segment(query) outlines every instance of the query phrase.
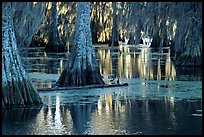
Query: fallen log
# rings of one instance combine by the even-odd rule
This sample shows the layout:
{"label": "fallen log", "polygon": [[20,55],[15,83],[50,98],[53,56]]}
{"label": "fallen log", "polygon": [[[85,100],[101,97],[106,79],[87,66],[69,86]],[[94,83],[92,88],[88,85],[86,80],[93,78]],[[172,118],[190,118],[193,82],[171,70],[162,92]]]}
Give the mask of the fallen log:
{"label": "fallen log", "polygon": [[66,90],[70,90],[79,89],[83,89],[98,88],[102,88],[115,87],[124,86],[128,86],[128,83],[124,83],[122,84],[109,84],[111,85],[107,84],[101,84],[93,85],[81,86],[77,87],[73,86],[67,87],[60,87],[46,88],[38,88],[37,91],[40,92],[47,91],[51,91]]}

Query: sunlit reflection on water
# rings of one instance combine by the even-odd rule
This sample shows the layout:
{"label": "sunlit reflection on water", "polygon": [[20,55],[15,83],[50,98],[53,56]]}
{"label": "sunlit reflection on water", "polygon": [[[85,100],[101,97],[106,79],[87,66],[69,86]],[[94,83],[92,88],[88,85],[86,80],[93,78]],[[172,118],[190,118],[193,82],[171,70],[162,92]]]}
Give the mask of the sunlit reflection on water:
{"label": "sunlit reflection on water", "polygon": [[[154,48],[140,48],[132,47],[128,45],[122,45],[118,47],[115,47],[112,52],[109,47],[102,47],[105,45],[95,47],[98,63],[99,61],[99,68],[104,80],[108,84],[110,84],[109,80],[115,77],[120,79],[121,78],[125,78],[129,79],[134,78],[140,78],[146,80],[169,80],[167,81],[176,80],[199,80],[203,79],[201,78],[202,71],[201,69],[193,70],[193,68],[189,71],[187,67],[186,70],[180,71],[178,67],[178,72],[176,69],[170,58],[170,48],[166,47],[160,50],[162,51],[158,53],[158,49]],[[22,58],[28,60],[28,65],[24,64],[26,69],[28,73],[37,72],[42,72],[48,74],[56,74],[58,77],[61,73],[68,59],[68,53],[62,53],[54,54],[50,53],[48,54],[44,52],[42,48],[36,49],[31,48],[32,52],[30,52],[28,57]],[[37,83],[38,80],[31,78],[37,88],[49,87],[58,80],[56,79],[49,83],[48,82],[44,83],[43,82]],[[186,72],[187,74],[183,73]]]}
{"label": "sunlit reflection on water", "polygon": [[[131,96],[122,90],[117,92],[112,92],[112,94],[106,94],[96,93],[91,96],[88,94],[78,95],[78,100],[75,99],[75,102],[69,101],[75,96],[65,92],[55,94],[51,93],[48,95],[42,93],[41,96],[45,104],[42,108],[36,109],[24,109],[2,110],[2,134],[20,134],[55,135],[87,134],[96,135],[147,135],[153,134],[158,135],[163,135],[186,134],[190,135],[202,133],[202,122],[201,117],[192,117],[190,114],[201,108],[201,100],[191,101],[183,101],[175,100],[171,97],[164,97],[156,100],[151,98]],[[83,97],[85,101],[78,101]],[[91,93],[95,91],[90,91]]]}
{"label": "sunlit reflection on water", "polygon": [[[153,49],[141,49],[124,46],[115,47],[112,53],[108,47],[99,47],[95,48],[99,65],[100,71],[107,84],[114,77],[119,78],[122,83],[128,82],[129,86],[112,88],[61,91],[43,92],[39,92],[44,104],[42,108],[26,109],[20,109],[2,110],[2,134],[10,134],[27,135],[31,134],[44,135],[69,135],[74,134],[78,135],[82,134],[101,135],[99,134],[112,135],[163,135],[183,134],[190,135],[202,134],[202,117],[193,117],[190,115],[198,110],[202,110],[202,86],[200,81],[190,82],[192,81],[177,81],[181,73],[185,72],[185,75],[192,74],[192,70],[187,69],[183,70],[176,69],[170,58],[169,49],[164,49],[163,53],[155,53]],[[45,54],[40,48],[38,52],[32,52],[37,49],[31,49],[32,51],[27,59],[29,64],[24,64],[32,80],[37,88],[41,88],[50,87],[57,80],[63,69],[68,59],[68,54]],[[194,70],[194,72],[203,72],[199,70]]]}

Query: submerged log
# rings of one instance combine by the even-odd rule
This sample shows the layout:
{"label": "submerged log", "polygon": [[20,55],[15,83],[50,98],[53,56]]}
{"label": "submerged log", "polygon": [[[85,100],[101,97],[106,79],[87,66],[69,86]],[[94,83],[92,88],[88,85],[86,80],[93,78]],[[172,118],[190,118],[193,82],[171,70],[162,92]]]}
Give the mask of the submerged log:
{"label": "submerged log", "polygon": [[94,85],[80,86],[76,86],[64,87],[60,87],[46,88],[40,88],[36,90],[39,92],[50,91],[65,90],[70,90],[79,89],[83,89],[98,88],[102,88],[115,87],[124,86],[128,86],[128,83],[124,83],[122,84],[109,84],[111,85],[105,84],[98,84]]}

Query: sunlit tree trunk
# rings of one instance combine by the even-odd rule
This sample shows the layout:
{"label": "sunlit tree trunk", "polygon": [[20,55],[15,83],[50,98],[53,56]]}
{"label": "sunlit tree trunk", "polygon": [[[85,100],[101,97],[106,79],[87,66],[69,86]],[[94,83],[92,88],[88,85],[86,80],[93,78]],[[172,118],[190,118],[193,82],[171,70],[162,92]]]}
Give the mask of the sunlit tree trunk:
{"label": "sunlit tree trunk", "polygon": [[52,6],[51,8],[52,14],[51,27],[50,25],[49,39],[48,44],[46,46],[45,51],[48,52],[65,52],[67,51],[65,46],[63,42],[61,40],[59,36],[58,25],[57,15],[57,11],[56,2],[52,2]]}
{"label": "sunlit tree trunk", "polygon": [[88,2],[79,2],[77,6],[77,12],[76,29],[74,41],[74,43],[72,47],[68,62],[61,75],[56,84],[56,85],[60,87],[73,86],[92,85],[93,84],[104,84],[104,82],[100,74],[95,55],[94,50],[92,46],[92,40],[90,26],[90,3]]}
{"label": "sunlit tree trunk", "polygon": [[12,14],[12,10],[11,3],[9,2],[3,2],[2,5],[2,105],[3,107],[16,106],[21,106],[37,104],[41,104],[42,102],[41,98],[40,97],[26,73],[21,63],[17,49],[16,41],[14,32],[14,28]]}

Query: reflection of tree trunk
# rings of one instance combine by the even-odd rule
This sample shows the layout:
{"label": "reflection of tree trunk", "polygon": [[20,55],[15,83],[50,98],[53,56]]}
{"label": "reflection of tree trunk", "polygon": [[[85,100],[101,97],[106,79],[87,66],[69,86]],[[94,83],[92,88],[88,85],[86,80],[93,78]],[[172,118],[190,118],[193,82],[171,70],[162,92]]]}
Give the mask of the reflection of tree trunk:
{"label": "reflection of tree trunk", "polygon": [[41,104],[42,102],[40,97],[29,78],[26,74],[25,70],[22,65],[20,59],[17,49],[16,42],[13,25],[13,21],[11,13],[12,9],[10,1],[9,3],[3,3],[2,24],[2,76],[2,106],[21,106],[35,104]]}
{"label": "reflection of tree trunk", "polygon": [[[112,74],[114,74],[114,77],[117,78],[118,69],[117,71],[116,68],[119,69],[118,66],[118,60],[119,52],[122,52],[118,49],[114,49],[113,52],[113,53],[117,53],[116,54],[112,54],[111,56],[112,64],[112,68],[109,68],[112,70]],[[116,80],[115,79],[115,81],[116,81]]]}
{"label": "reflection of tree trunk", "polygon": [[61,40],[59,36],[58,26],[57,13],[56,2],[52,2],[52,8],[51,6],[52,14],[52,19],[50,29],[49,36],[49,40],[47,45],[45,49],[45,51],[50,52],[65,52],[66,50],[66,48],[64,44]]}
{"label": "reflection of tree trunk", "polygon": [[6,108],[2,109],[2,120],[3,122],[1,123],[4,123],[4,121],[7,122],[12,122],[11,125],[15,120],[15,122],[30,121],[36,117],[37,117],[37,115],[40,111],[42,107],[41,105],[39,108],[34,108],[36,109],[32,108],[21,109],[17,108],[7,109]]}
{"label": "reflection of tree trunk", "polygon": [[100,84],[104,84],[98,68],[95,55],[94,50],[92,46],[91,34],[90,25],[90,3],[86,3],[82,2],[84,3],[78,3],[77,8],[77,13],[76,30],[75,35],[74,44],[71,51],[72,53],[69,58],[67,65],[63,71],[59,79],[56,84],[60,87],[67,86],[80,86],[85,85]]}
{"label": "reflection of tree trunk", "polygon": [[[8,108],[10,109],[4,108],[2,110],[2,116],[1,114],[2,120],[2,134],[5,135],[10,135],[19,134],[23,135],[32,134],[36,134],[36,129],[40,127],[34,127],[35,123],[37,120],[37,116],[39,113],[42,107],[41,105],[39,108]],[[22,128],[22,126],[28,128],[28,127],[32,127],[34,128],[29,128],[29,131]],[[20,133],[19,131],[20,129]],[[23,126],[24,125],[26,126]]]}
{"label": "reflection of tree trunk", "polygon": [[87,123],[90,121],[94,107],[93,104],[89,104],[83,105],[77,104],[75,105],[71,105],[69,108],[70,113],[72,118],[74,129],[77,133],[78,134],[85,134],[83,133],[87,130],[88,126],[87,128]]}
{"label": "reflection of tree trunk", "polygon": [[[62,70],[58,70],[61,69],[63,64],[61,64],[61,61],[64,61],[61,59],[60,60],[59,62],[55,60],[49,60],[47,63],[47,67],[46,65],[47,69],[46,73],[53,74],[60,74],[58,73]],[[47,57],[49,58],[53,58],[57,59],[61,58],[66,58],[66,55],[64,54],[60,54],[56,55],[47,53]]]}

